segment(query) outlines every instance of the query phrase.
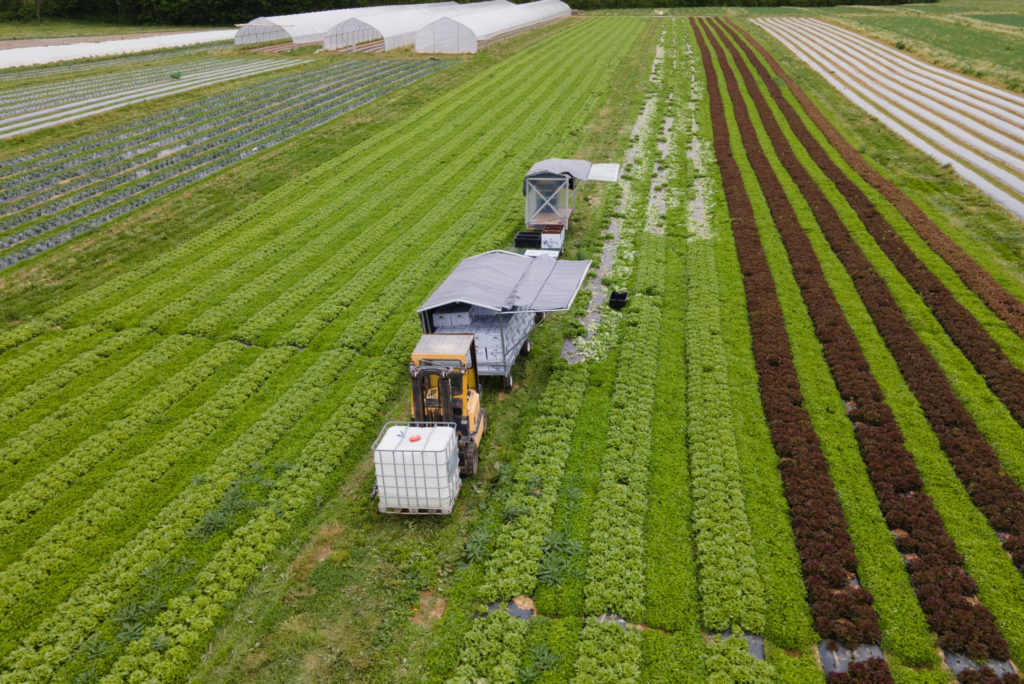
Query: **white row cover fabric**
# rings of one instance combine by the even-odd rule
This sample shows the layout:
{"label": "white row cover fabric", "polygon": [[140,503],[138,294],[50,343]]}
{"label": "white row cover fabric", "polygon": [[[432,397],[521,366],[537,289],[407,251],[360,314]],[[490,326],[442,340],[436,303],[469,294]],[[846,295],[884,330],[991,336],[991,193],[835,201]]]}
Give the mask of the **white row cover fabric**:
{"label": "white row cover fabric", "polygon": [[289,39],[296,43],[322,42],[328,30],[348,19],[391,11],[399,11],[423,5],[380,5],[376,6],[360,7],[257,18],[241,26],[235,38],[235,45],[242,45]]}
{"label": "white row cover fabric", "polygon": [[591,261],[557,260],[551,256],[526,256],[503,250],[493,250],[463,260],[417,311],[421,313],[451,304],[469,304],[499,312],[547,312],[568,310],[582,285]]}
{"label": "white row cover fabric", "polygon": [[383,41],[382,49],[386,51],[414,44],[418,29],[440,18],[460,16],[514,6],[507,0],[488,0],[473,3],[441,2],[423,5],[408,6],[404,9],[362,15],[350,18],[330,28],[324,36],[323,45],[325,50],[351,49],[360,44],[375,41]]}
{"label": "white row cover fabric", "polygon": [[415,48],[417,52],[432,53],[476,53],[479,48],[513,34],[553,21],[571,16],[571,8],[560,0],[539,0],[487,12],[481,12],[459,17],[445,17],[423,27],[416,33]]}
{"label": "white row cover fabric", "polygon": [[148,51],[199,44],[231,40],[236,34],[235,29],[175,33],[170,33],[130,39],[118,39],[93,42],[84,42],[56,45],[14,48],[0,51],[0,68],[17,67],[88,58],[93,58]]}

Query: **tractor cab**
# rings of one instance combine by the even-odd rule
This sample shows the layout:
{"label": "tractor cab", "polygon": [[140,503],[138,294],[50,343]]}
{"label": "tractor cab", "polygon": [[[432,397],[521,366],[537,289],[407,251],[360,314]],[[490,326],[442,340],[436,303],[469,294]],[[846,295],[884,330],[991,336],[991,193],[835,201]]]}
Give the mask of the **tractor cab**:
{"label": "tractor cab", "polygon": [[409,367],[411,384],[411,405],[413,421],[427,423],[455,423],[458,439],[460,473],[464,475],[474,475],[477,469],[479,444],[484,432],[486,415],[481,403],[474,334],[423,334],[412,353]]}

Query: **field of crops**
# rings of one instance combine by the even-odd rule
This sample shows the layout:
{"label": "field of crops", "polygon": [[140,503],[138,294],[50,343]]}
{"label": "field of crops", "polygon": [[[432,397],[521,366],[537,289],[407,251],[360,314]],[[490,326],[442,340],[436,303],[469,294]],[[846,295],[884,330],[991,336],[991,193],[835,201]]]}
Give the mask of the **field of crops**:
{"label": "field of crops", "polygon": [[256,152],[313,129],[387,93],[446,66],[442,62],[384,60],[326,66],[271,80],[134,121],[129,125],[108,129],[0,163],[0,177],[5,187],[0,193],[0,268],[4,268],[60,244],[179,189],[188,186]]}
{"label": "field of crops", "polygon": [[[138,259],[127,258],[31,307],[1,301],[0,353],[0,682],[70,681],[841,682],[1016,682],[1024,648],[1024,257],[988,235],[1020,229],[1020,221],[892,135],[877,154],[878,123],[865,118],[764,28],[734,15],[726,18],[600,16],[574,19],[461,62],[353,58],[315,66],[7,158],[0,164],[0,254],[11,282],[49,277],[50,260],[92,248],[75,236],[119,230],[143,202],[156,213],[188,182],[199,189],[229,164],[256,164],[253,147],[278,143],[282,155],[317,126],[342,140],[337,154],[210,225],[199,198],[196,234]],[[415,518],[377,514],[368,448],[383,421],[408,415],[406,361],[419,332],[415,309],[462,257],[507,245],[522,221],[522,174],[538,158],[576,156],[626,164],[621,182],[585,189],[566,252],[603,264],[590,289],[628,289],[625,309],[589,308],[586,288],[569,314],[548,317],[515,372],[519,385],[510,393],[484,385],[489,424],[478,477],[467,481],[451,517]],[[410,100],[401,117],[374,125],[365,113],[387,95]],[[975,215],[998,216],[984,231],[964,228]],[[948,215],[935,207],[948,192],[962,205]],[[570,363],[559,354],[568,339],[579,352]],[[919,165],[915,183],[900,176],[904,164]]]}

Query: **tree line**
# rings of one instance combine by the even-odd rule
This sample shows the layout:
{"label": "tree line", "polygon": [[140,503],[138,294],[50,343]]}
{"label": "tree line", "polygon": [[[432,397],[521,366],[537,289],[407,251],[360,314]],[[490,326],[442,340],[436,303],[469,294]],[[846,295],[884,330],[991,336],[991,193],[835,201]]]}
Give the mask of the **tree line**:
{"label": "tree line", "polygon": [[[37,17],[48,17],[128,23],[220,26],[246,22],[256,17],[381,4],[395,4],[416,2],[420,0],[307,0],[0,0],[0,20],[31,20]],[[849,0],[567,0],[575,10],[641,7],[750,6],[791,6],[816,7],[852,4]],[[856,4],[900,4],[916,0],[857,0]]]}

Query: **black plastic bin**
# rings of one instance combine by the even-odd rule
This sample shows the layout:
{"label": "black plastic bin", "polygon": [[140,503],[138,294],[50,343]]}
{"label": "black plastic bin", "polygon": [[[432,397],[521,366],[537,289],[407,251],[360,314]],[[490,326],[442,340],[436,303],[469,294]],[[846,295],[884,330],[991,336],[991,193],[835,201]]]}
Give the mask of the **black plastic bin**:
{"label": "black plastic bin", "polygon": [[516,234],[514,241],[514,247],[529,249],[541,249],[541,233],[532,231],[521,231]]}
{"label": "black plastic bin", "polygon": [[609,305],[612,309],[619,310],[625,306],[628,300],[628,291],[612,291],[609,301]]}

